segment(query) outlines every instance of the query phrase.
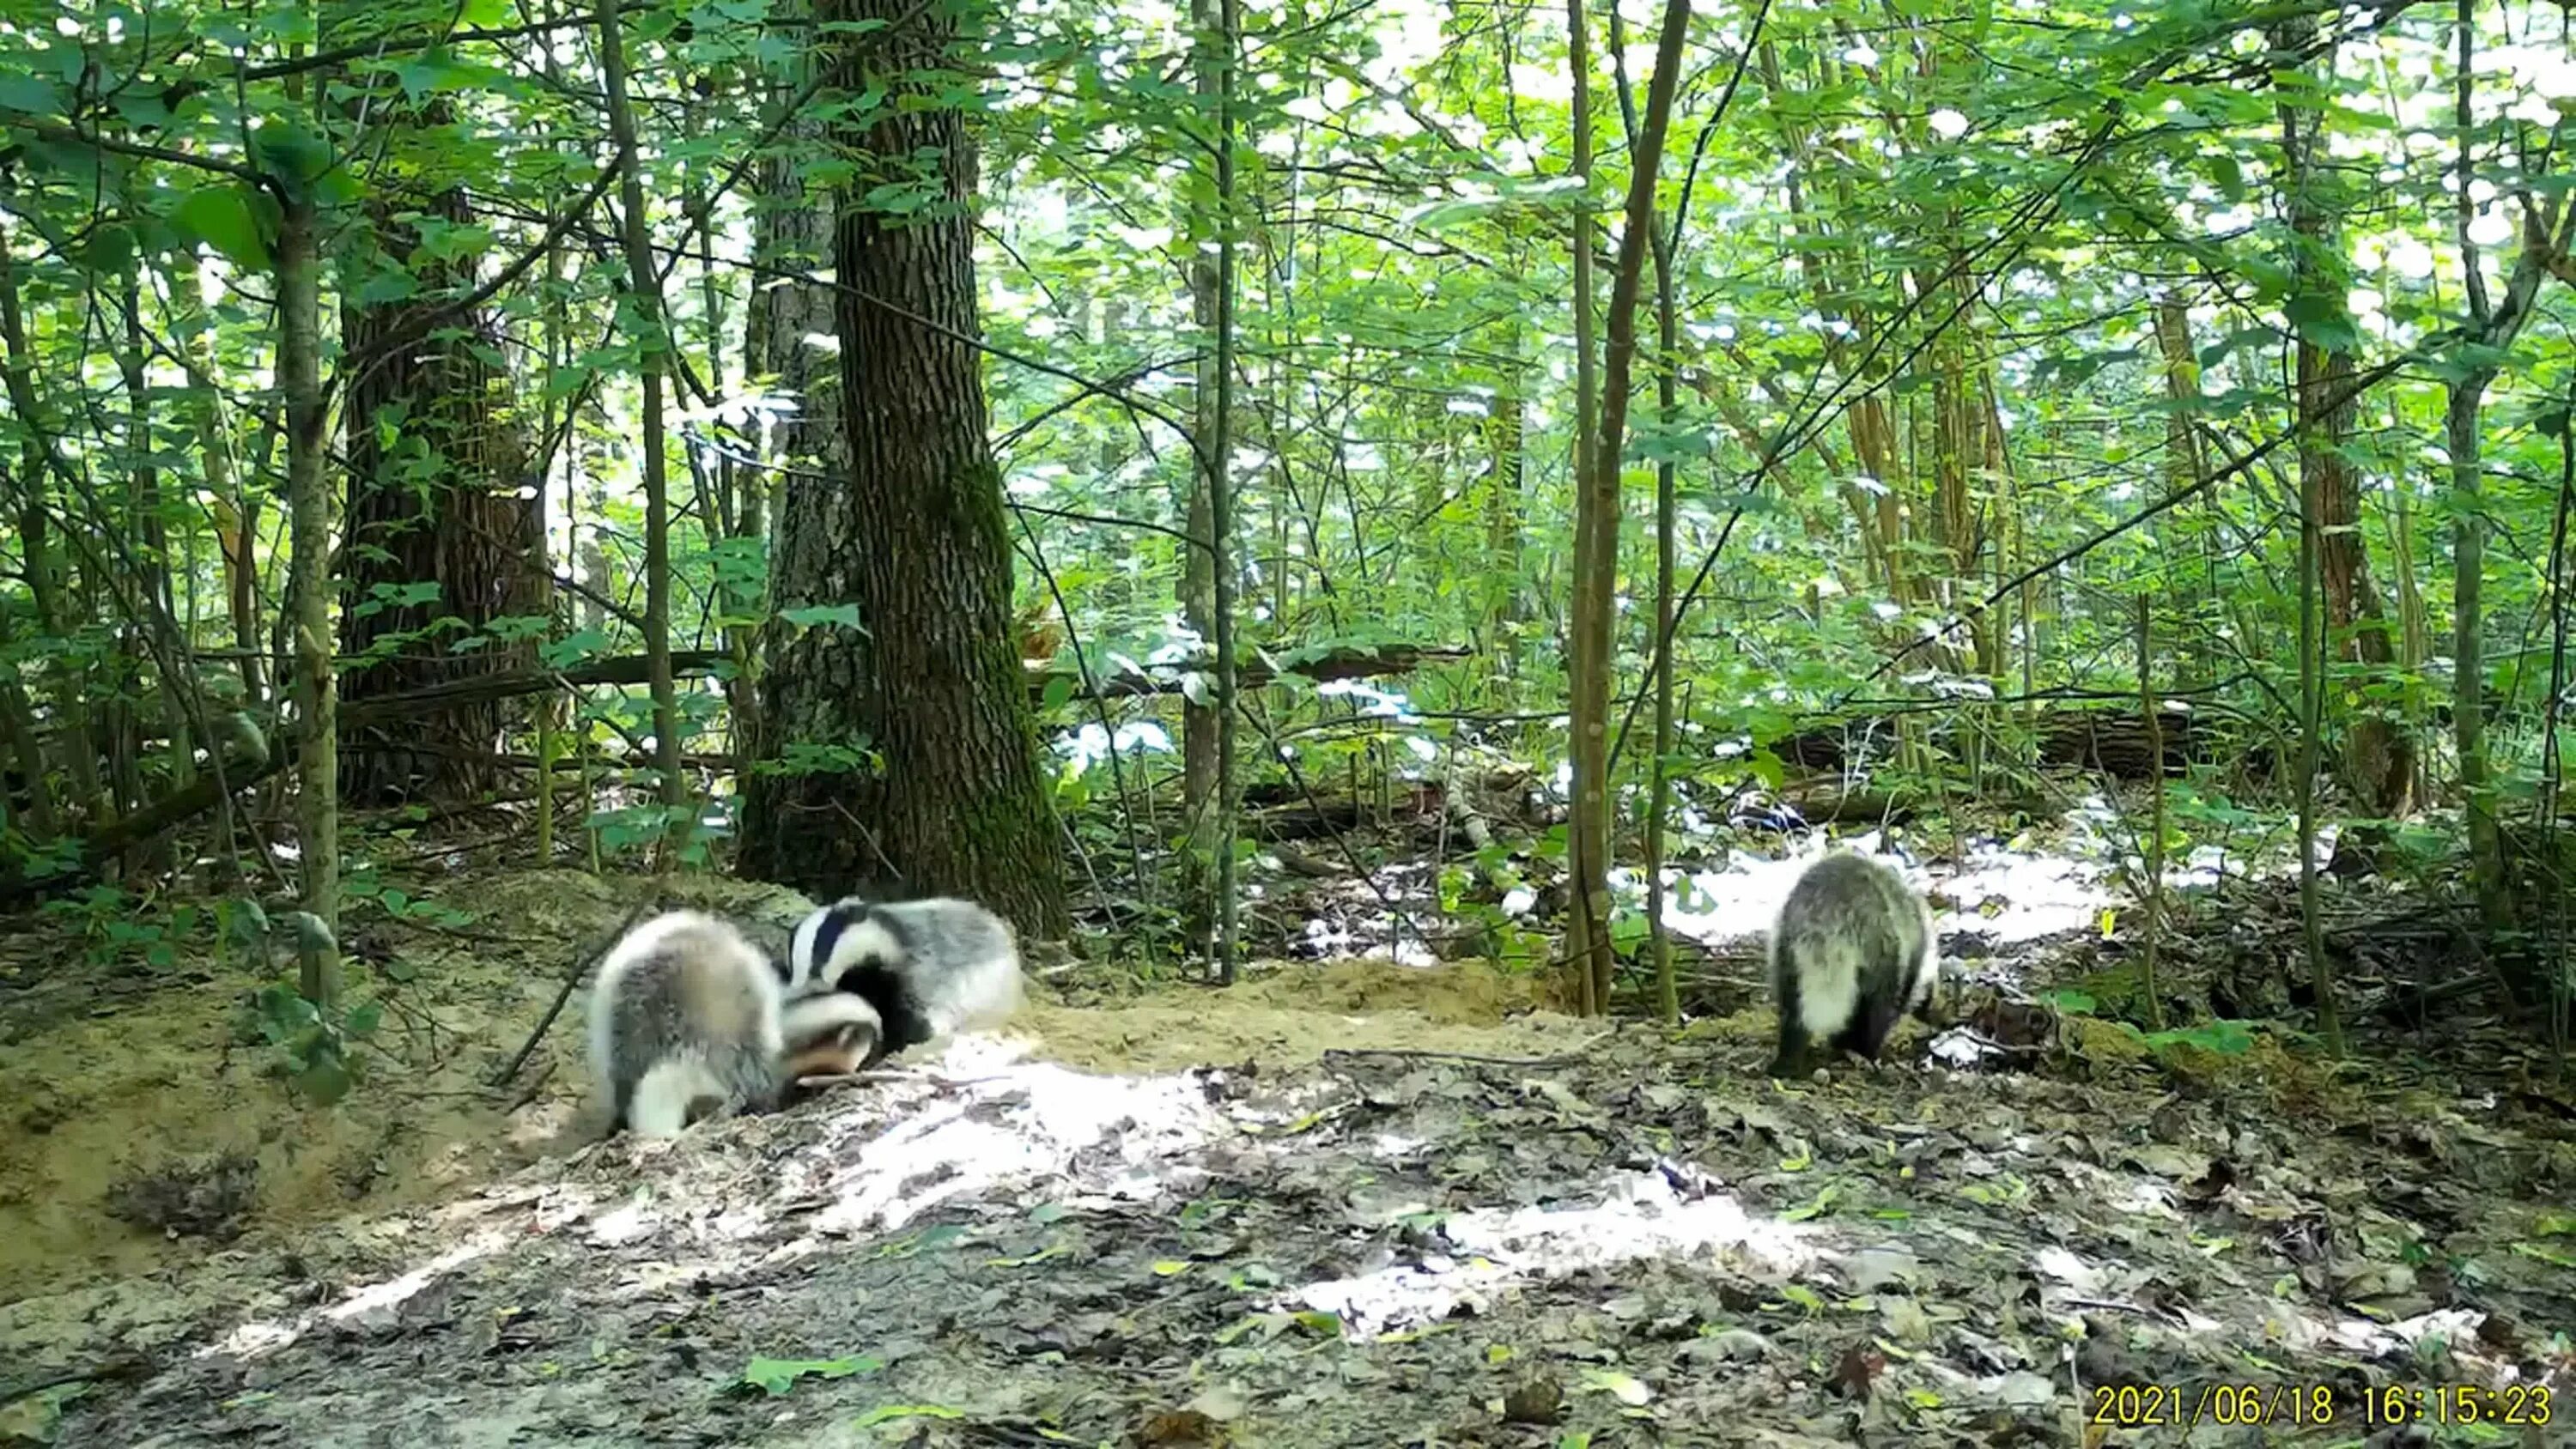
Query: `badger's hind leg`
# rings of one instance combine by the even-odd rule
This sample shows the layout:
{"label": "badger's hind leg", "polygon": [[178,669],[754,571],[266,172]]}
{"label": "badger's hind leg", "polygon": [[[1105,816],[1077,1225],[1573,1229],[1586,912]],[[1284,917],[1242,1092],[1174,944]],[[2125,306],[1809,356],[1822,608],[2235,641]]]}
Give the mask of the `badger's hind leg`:
{"label": "badger's hind leg", "polygon": [[1833,1046],[1875,1062],[1881,1057],[1885,1043],[1905,1009],[1904,999],[1887,993],[1873,993],[1863,999],[1847,1026],[1834,1039]]}
{"label": "badger's hind leg", "polygon": [[1799,974],[1795,960],[1775,943],[1773,970],[1778,1018],[1778,1042],[1774,1057],[1766,1072],[1775,1079],[1804,1075],[1811,1049],[1811,1038],[1804,1021]]}

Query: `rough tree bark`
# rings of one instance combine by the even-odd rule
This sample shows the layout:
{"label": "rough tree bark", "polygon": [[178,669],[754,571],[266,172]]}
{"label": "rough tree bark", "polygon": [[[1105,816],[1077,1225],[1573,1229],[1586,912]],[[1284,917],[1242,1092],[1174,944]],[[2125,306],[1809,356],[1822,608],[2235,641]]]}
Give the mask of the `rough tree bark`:
{"label": "rough tree bark", "polygon": [[[834,125],[832,138],[848,156],[875,159],[851,185],[836,240],[842,393],[852,464],[847,481],[791,476],[784,494],[773,578],[781,606],[856,604],[860,629],[825,622],[772,644],[761,701],[778,754],[744,780],[743,870],[812,891],[840,892],[863,877],[893,878],[907,894],[958,893],[976,897],[1031,933],[1060,936],[1067,924],[1057,823],[1039,769],[1032,717],[1010,624],[1011,559],[979,368],[972,221],[974,157],[962,116],[934,76],[958,38],[955,11],[894,0],[824,0],[815,10],[824,27],[874,21],[894,28],[868,37],[864,55],[830,54],[834,88],[851,96],[880,85],[887,103]],[[929,204],[895,215],[859,204],[873,188],[925,182]],[[835,747],[875,751],[881,770],[821,754]],[[934,158],[926,179],[900,170],[916,155]]]}
{"label": "rough tree bark", "polygon": [[[383,640],[452,616],[476,632],[497,617],[544,613],[550,606],[550,574],[543,555],[541,494],[520,498],[523,440],[503,418],[509,382],[478,347],[476,320],[446,317],[443,296],[468,278],[452,265],[417,261],[418,231],[380,206],[373,220],[377,242],[388,256],[413,268],[421,284],[414,298],[373,306],[350,303],[343,308],[344,355],[356,360],[344,406],[347,494],[342,575],[350,603],[340,623],[342,656],[358,662]],[[504,722],[502,704],[488,699],[365,729],[362,746],[341,754],[343,802],[378,806],[412,799],[454,804],[477,798],[497,785],[492,760]],[[496,643],[460,654],[450,648],[457,636],[440,634],[401,644],[374,662],[354,663],[341,682],[351,704],[448,680],[523,667],[533,661],[533,643]],[[437,600],[364,612],[378,585],[440,584]],[[471,220],[462,191],[450,189],[428,200],[427,211],[452,224]],[[413,753],[405,742],[440,747]]]}
{"label": "rough tree bark", "polygon": [[[849,454],[840,398],[839,364],[833,351],[816,340],[836,336],[834,288],[811,278],[831,264],[836,207],[826,188],[808,186],[795,158],[823,153],[823,125],[801,110],[757,168],[757,198],[752,217],[754,262],[762,271],[747,308],[745,331],[745,371],[754,383],[795,400],[795,411],[772,418],[764,453],[778,468],[748,481],[740,533],[763,540],[770,560],[778,556],[772,522],[781,479],[804,471],[839,480],[849,474]],[[777,754],[754,688],[747,700],[738,695],[733,723],[743,758],[768,758]],[[791,626],[773,619],[755,651],[765,659]],[[793,2],[772,10],[779,20],[811,23],[811,6]],[[775,101],[788,105],[805,87],[806,75],[772,88]],[[810,49],[802,54],[807,67],[821,63]]]}

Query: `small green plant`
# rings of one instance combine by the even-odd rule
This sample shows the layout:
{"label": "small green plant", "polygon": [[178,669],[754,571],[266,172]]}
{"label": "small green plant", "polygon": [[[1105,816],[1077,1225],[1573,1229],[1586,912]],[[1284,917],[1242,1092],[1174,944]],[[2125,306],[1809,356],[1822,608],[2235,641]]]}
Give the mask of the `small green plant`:
{"label": "small green plant", "polygon": [[369,1001],[344,1010],[325,1010],[303,997],[294,984],[283,981],[259,988],[246,998],[236,1023],[236,1037],[247,1042],[264,1042],[273,1053],[267,1068],[270,1074],[286,1078],[300,1095],[319,1107],[334,1105],[365,1078],[365,1062],[358,1045],[372,1038],[381,1021],[382,1005]]}
{"label": "small green plant", "polygon": [[167,969],[176,964],[178,947],[196,928],[199,912],[195,906],[179,906],[159,920],[145,914],[148,903],[115,886],[100,883],[47,903],[45,912],[77,922],[82,935],[84,955],[92,964],[103,966],[138,957],[154,970]]}
{"label": "small green plant", "polygon": [[390,918],[438,927],[453,928],[470,924],[476,917],[428,898],[414,898],[401,888],[379,884],[371,879],[354,878],[343,883],[342,894],[344,906],[363,903],[382,910]]}

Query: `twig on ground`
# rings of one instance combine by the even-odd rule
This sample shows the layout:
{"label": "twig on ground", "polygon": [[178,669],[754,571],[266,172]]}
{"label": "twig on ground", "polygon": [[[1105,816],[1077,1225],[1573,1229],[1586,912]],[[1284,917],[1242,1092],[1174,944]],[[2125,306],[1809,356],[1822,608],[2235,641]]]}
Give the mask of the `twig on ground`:
{"label": "twig on ground", "polygon": [[1543,1057],[1505,1057],[1426,1049],[1328,1049],[1322,1054],[1327,1061],[1372,1058],[1429,1061],[1442,1061],[1515,1068],[1561,1067],[1577,1063],[1593,1048],[1615,1035],[1615,1031],[1605,1031],[1587,1040],[1568,1053]]}
{"label": "twig on ground", "polygon": [[514,1078],[559,1016],[574,990],[596,962],[645,917],[660,907],[657,899],[635,906],[611,933],[597,941],[577,957],[571,970],[567,972],[552,1003],[527,1039],[507,1065],[489,1079],[489,1086],[499,1087]]}

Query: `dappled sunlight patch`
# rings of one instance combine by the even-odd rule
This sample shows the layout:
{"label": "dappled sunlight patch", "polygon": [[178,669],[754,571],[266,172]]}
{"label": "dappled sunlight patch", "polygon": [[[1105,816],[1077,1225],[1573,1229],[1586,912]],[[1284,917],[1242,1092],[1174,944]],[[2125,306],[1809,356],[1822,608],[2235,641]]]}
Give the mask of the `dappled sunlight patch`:
{"label": "dappled sunlight patch", "polygon": [[1022,1186],[1044,1179],[1066,1179],[1080,1193],[1127,1199],[1153,1197],[1186,1175],[1173,1160],[1203,1145],[1220,1126],[1200,1084],[1186,1076],[1119,1077],[1095,1075],[1029,1057],[1025,1043],[971,1035],[954,1040],[935,1068],[905,1069],[877,1088],[866,1125],[812,1148],[807,1162],[824,1164],[816,1189],[830,1200],[813,1225],[827,1235],[899,1229],[945,1201],[973,1196],[1008,1201]]}
{"label": "dappled sunlight patch", "polygon": [[394,1278],[357,1289],[321,1312],[324,1318],[341,1323],[362,1323],[389,1318],[404,1304],[441,1277],[464,1264],[498,1250],[506,1240],[501,1234],[481,1233],[435,1257],[427,1263]]}
{"label": "dappled sunlight patch", "polygon": [[1830,850],[1844,848],[1877,857],[1898,870],[1917,890],[1937,890],[1958,904],[1954,909],[1936,911],[1936,926],[1943,934],[1977,931],[2006,944],[2023,943],[2091,926],[2114,900],[2104,869],[2079,853],[2052,853],[1986,839],[1969,843],[1956,870],[1941,862],[1920,866],[1888,853],[1881,832],[1870,831],[1830,840],[1820,831],[1796,840],[1782,859],[1731,849],[1723,868],[1677,873],[1666,915],[1674,931],[1710,944],[1759,936],[1768,930],[1803,870]]}
{"label": "dappled sunlight patch", "polygon": [[1941,884],[1959,908],[1940,914],[1940,929],[1984,931],[2001,944],[2020,944],[2092,926],[2115,900],[2101,868],[2070,857],[2014,849],[2003,843],[1979,840],[1968,847],[1962,867]]}
{"label": "dappled sunlight patch", "polygon": [[228,1357],[248,1361],[291,1346],[316,1326],[328,1324],[341,1329],[382,1332],[399,1325],[404,1309],[432,1286],[472,1262],[499,1252],[510,1240],[506,1233],[486,1230],[443,1251],[426,1262],[398,1275],[355,1288],[325,1307],[293,1319],[254,1319],[237,1325],[192,1353],[193,1358]]}
{"label": "dappled sunlight patch", "polygon": [[1648,1259],[1685,1261],[1718,1254],[1761,1276],[1793,1277],[1822,1256],[1810,1230],[1769,1217],[1750,1215],[1730,1193],[1684,1198],[1662,1172],[1641,1172],[1617,1180],[1590,1206],[1468,1210],[1446,1216],[1441,1231],[1455,1254],[1432,1254],[1362,1275],[1310,1284],[1288,1295],[1299,1306],[1335,1314],[1350,1332],[1364,1339],[1438,1320],[1464,1306],[1482,1306],[1494,1293],[1523,1283]]}

